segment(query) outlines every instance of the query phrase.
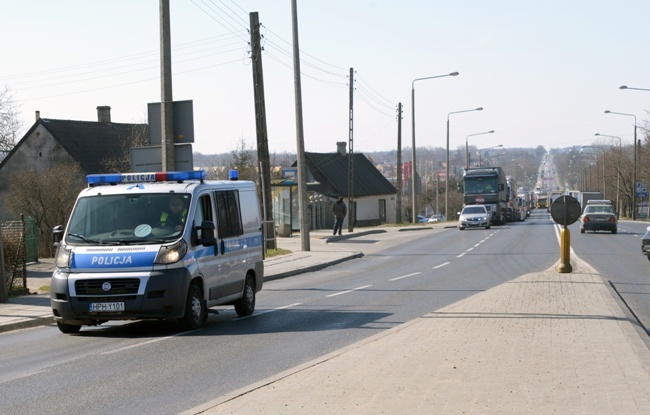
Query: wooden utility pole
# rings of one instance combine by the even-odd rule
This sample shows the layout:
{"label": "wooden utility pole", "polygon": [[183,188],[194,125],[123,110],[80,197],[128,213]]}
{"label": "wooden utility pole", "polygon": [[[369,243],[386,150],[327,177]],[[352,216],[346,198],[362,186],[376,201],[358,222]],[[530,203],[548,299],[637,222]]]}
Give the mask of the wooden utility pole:
{"label": "wooden utility pole", "polygon": [[266,249],[276,249],[275,232],[275,228],[273,224],[272,196],[270,174],[270,159],[268,147],[268,138],[265,111],[265,102],[261,43],[259,17],[257,12],[250,12],[251,39],[252,53],[251,52],[255,107],[258,162],[260,166],[260,184],[262,189],[264,230],[265,244]]}
{"label": "wooden utility pole", "polygon": [[350,68],[349,82],[349,138],[348,149],[349,147],[348,156],[348,232],[353,232],[356,212],[353,205],[354,199],[354,161],[353,138],[353,102],[354,80],[354,73],[353,68]]}
{"label": "wooden utility pole", "polygon": [[298,32],[297,9],[296,0],[291,0],[293,36],[293,52],[294,74],[295,98],[296,126],[297,154],[298,182],[300,230],[301,246],[303,251],[310,251],[310,217],[308,203],[306,162],[305,158],[303,125],[302,112],[302,105],[299,49]]}
{"label": "wooden utility pole", "polygon": [[176,170],[175,169],[173,114],[172,81],[171,58],[170,10],[169,4],[169,0],[160,0],[160,20],[161,42],[161,136],[162,161],[162,171]]}
{"label": "wooden utility pole", "polygon": [[0,233],[0,303],[8,303],[8,291],[6,274],[5,269],[4,254],[3,247],[2,236]]}
{"label": "wooden utility pole", "polygon": [[402,165],[401,142],[401,131],[402,109],[402,105],[401,101],[398,105],[398,121],[397,144],[397,184],[396,207],[396,223],[399,224],[402,222],[402,190],[403,184]]}

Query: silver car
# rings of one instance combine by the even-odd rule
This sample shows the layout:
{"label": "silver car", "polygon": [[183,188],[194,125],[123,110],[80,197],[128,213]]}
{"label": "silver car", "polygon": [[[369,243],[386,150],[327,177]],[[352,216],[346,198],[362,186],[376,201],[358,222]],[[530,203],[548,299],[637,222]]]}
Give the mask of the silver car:
{"label": "silver car", "polygon": [[483,205],[465,205],[459,215],[459,229],[463,230],[467,228],[483,227],[486,229],[490,229],[490,216],[485,206]]}

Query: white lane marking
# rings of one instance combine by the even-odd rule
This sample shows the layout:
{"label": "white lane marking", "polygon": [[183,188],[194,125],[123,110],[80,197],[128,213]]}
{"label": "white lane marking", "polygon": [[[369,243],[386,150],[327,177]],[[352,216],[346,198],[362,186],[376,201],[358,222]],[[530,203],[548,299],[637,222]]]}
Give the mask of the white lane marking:
{"label": "white lane marking", "polygon": [[256,313],[251,315],[237,318],[238,321],[254,317],[263,315],[269,313],[285,309],[297,306],[302,305],[302,303],[294,303],[289,305],[278,307],[274,309],[264,310],[266,311]]}
{"label": "white lane marking", "polygon": [[452,262],[445,262],[445,263],[438,265],[432,268],[435,269],[441,268],[443,267],[450,264]]}
{"label": "white lane marking", "polygon": [[413,273],[390,279],[388,280],[390,281],[394,281],[402,279],[407,278],[421,274],[421,272],[415,272],[417,273]]}
{"label": "white lane marking", "polygon": [[473,250],[475,248],[471,247],[473,248],[468,248],[466,252],[469,252]]}
{"label": "white lane marking", "polygon": [[480,242],[474,245],[474,247],[476,247],[481,246],[479,245],[483,242]]}
{"label": "white lane marking", "polygon": [[158,342],[164,340],[198,331],[200,330],[190,330],[192,331],[187,331],[170,336],[163,337],[154,339],[140,343],[129,346],[124,347],[108,351],[102,353],[102,355],[107,355],[116,353],[124,351],[146,345]]}
{"label": "white lane marking", "polygon": [[466,253],[467,252],[464,252],[462,253],[458,255],[457,254],[457,258],[459,258],[463,257]]}
{"label": "white lane marking", "polygon": [[340,292],[328,295],[325,297],[332,297],[348,293],[355,291],[364,289],[373,286],[371,285],[368,285],[359,287],[353,289]]}

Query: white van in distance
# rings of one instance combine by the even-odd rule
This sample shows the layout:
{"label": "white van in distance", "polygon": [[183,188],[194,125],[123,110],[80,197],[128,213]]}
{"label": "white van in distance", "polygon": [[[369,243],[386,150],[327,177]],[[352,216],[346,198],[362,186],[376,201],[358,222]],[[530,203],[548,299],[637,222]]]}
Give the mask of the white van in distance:
{"label": "white van in distance", "polygon": [[237,315],[244,316],[254,313],[256,294],[263,286],[263,245],[259,204],[255,183],[248,181],[206,181],[206,171],[137,173],[87,175],[89,187],[80,192],[66,228],[56,226],[53,239],[58,245],[51,287],[51,304],[55,320],[62,333],[77,333],[83,325],[98,325],[110,320],[161,319],[179,319],[184,328],[196,329],[206,322],[208,308],[219,305],[234,305]]}

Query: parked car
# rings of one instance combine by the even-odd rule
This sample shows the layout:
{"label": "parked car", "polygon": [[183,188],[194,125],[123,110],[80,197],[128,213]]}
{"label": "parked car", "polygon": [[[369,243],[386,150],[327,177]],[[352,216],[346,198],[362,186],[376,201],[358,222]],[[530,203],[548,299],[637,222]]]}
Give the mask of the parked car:
{"label": "parked car", "polygon": [[442,222],[446,221],[446,219],[444,214],[433,214],[428,220],[428,222]]}
{"label": "parked car", "polygon": [[459,215],[459,229],[463,230],[467,227],[485,227],[485,229],[490,229],[490,216],[485,206],[483,205],[465,205]]}
{"label": "parked car", "polygon": [[610,200],[589,200],[584,209],[583,213],[580,217],[580,232],[584,234],[587,230],[596,232],[600,230],[609,231],[613,234],[617,234],[617,217]]}
{"label": "parked car", "polygon": [[648,226],[645,233],[642,238],[641,241],[641,249],[644,255],[646,255],[650,261],[650,226]]}
{"label": "parked car", "polygon": [[424,223],[428,222],[428,218],[426,216],[422,215],[417,215],[417,223]]}

